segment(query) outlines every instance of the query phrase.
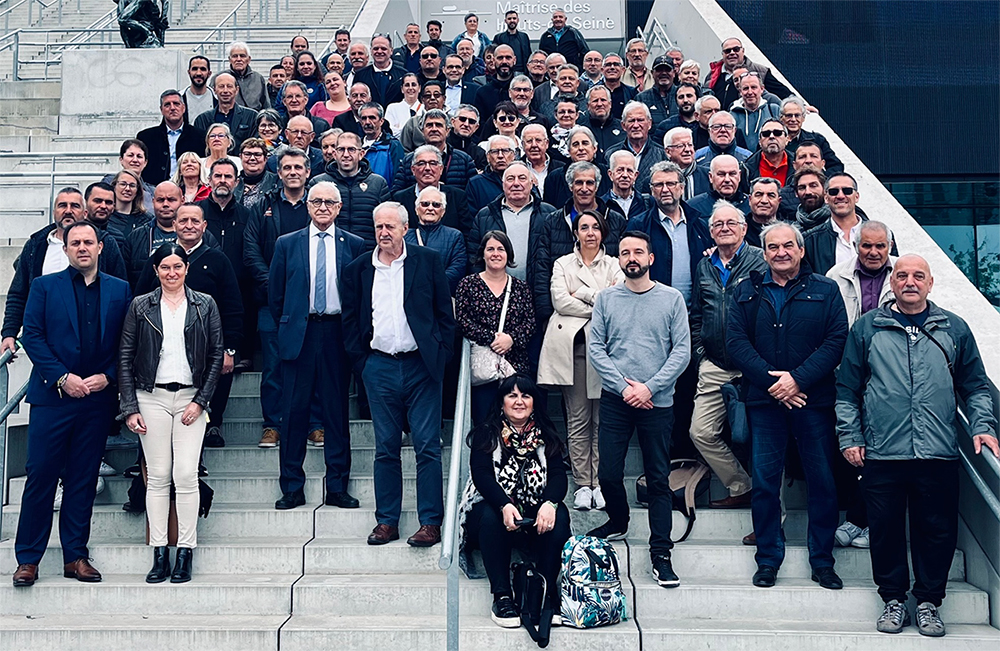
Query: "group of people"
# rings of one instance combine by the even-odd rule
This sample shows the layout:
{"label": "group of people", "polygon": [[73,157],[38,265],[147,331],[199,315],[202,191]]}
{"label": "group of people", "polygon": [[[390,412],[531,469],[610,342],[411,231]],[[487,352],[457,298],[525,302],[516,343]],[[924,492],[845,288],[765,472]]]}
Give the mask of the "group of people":
{"label": "group of people", "polygon": [[[98,466],[116,413],[143,444],[153,566],[146,580],[184,582],[192,576],[201,447],[224,447],[222,421],[234,375],[261,361],[262,448],[280,448],[280,510],[305,505],[303,465],[308,445],[324,447],[326,505],[358,508],[348,489],[351,467],[348,396],[351,389],[375,429],[375,526],[366,542],[378,546],[400,538],[403,431],[409,432],[416,456],[418,529],[406,541],[419,548],[439,543],[442,513],[441,418],[454,400],[462,337],[491,368],[472,388],[471,477],[461,505],[464,545],[482,550],[498,625],[517,625],[508,572],[512,545],[532,547],[551,586],[559,573],[559,552],[570,534],[567,473],[574,479],[573,508],[605,510],[609,519],[590,535],[625,538],[631,521],[623,474],[631,437],[638,438],[648,490],[652,574],[664,588],[681,584],[671,565],[671,450],[692,445],[729,491],[712,508],[751,508],[757,568],[752,584],[773,587],[784,556],[782,482],[791,438],[807,485],[811,576],[824,588],[839,589],[833,545],[870,546],[875,581],[886,604],[877,628],[896,633],[908,623],[905,512],[909,503],[918,628],[925,635],[945,634],[938,614],[957,537],[958,460],[954,394],[964,399],[976,446],[998,453],[988,382],[972,333],[961,318],[930,303],[931,270],[919,255],[896,255],[892,231],[860,210],[858,185],[821,135],[802,128],[810,108],[730,38],[705,72],[675,47],[651,62],[642,39],[628,41],[624,56],[595,52],[559,9],[535,51],[510,10],[505,31],[488,39],[470,13],[463,34],[442,42],[440,22],[407,26],[401,48],[378,34],[366,45],[339,30],[334,51],[317,60],[301,35],[267,78],[252,70],[249,45],[230,44],[227,70],[213,76],[204,56],[190,59],[188,88],[161,93],[161,123],[122,143],[121,171],[80,191],[66,187],[55,197],[54,223],[32,236],[18,260],[5,309],[2,349],[15,351],[17,335],[33,363],[28,475],[16,546],[18,587],[34,584],[51,526],[51,500],[60,477],[65,491],[60,524],[67,576],[98,582],[86,548]],[[730,445],[724,386],[737,384],[750,422],[750,451]],[[176,492],[178,553],[171,569],[167,528],[171,482]],[[561,433],[547,416],[548,396],[561,391],[567,427]]]}

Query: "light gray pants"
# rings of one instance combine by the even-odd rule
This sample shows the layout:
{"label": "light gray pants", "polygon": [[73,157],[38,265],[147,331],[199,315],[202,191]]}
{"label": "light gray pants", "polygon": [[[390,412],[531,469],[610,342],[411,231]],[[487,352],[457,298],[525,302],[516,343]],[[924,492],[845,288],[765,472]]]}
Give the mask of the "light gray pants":
{"label": "light gray pants", "polygon": [[561,387],[567,415],[567,440],[569,457],[574,480],[578,487],[587,487],[594,488],[598,486],[598,461],[599,399],[587,399],[587,353],[585,344],[580,343],[574,346],[573,375],[574,385]]}

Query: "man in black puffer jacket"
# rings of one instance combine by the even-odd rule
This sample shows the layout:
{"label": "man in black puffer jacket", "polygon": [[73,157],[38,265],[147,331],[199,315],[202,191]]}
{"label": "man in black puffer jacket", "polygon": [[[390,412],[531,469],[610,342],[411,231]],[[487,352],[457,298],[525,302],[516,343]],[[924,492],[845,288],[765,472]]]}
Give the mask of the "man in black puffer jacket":
{"label": "man in black puffer jacket", "polygon": [[371,171],[369,163],[365,160],[360,138],[355,134],[346,132],[337,137],[337,150],[333,160],[327,164],[325,173],[315,177],[309,182],[310,187],[321,181],[333,182],[340,190],[342,205],[337,221],[337,226],[364,239],[366,250],[371,251],[376,245],[373,217],[373,211],[376,206],[390,198],[387,180]]}

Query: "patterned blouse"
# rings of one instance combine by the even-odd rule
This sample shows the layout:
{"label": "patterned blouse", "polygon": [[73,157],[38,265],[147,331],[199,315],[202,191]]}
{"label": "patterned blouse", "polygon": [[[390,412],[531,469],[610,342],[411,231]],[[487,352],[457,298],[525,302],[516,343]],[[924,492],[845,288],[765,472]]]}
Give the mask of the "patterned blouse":
{"label": "patterned blouse", "polygon": [[[496,297],[479,274],[475,273],[465,277],[459,282],[455,295],[457,321],[465,337],[475,344],[489,346],[494,340],[499,322],[506,290]],[[529,366],[526,346],[535,329],[535,319],[532,294],[526,283],[511,277],[509,286],[511,293],[504,330],[513,339],[513,346],[505,357],[518,373],[529,373]]]}

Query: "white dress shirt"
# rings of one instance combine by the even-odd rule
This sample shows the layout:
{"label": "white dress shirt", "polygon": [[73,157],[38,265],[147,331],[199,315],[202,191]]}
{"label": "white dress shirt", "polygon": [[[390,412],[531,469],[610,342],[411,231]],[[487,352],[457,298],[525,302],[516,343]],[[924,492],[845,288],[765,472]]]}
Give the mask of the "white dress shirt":
{"label": "white dress shirt", "polygon": [[404,262],[407,256],[407,250],[404,242],[402,254],[390,264],[386,265],[379,260],[377,247],[372,253],[372,261],[375,271],[372,292],[372,305],[373,335],[370,348],[391,354],[413,351],[418,347],[408,324],[403,304],[404,282]]}
{"label": "white dress shirt", "polygon": [[57,273],[66,269],[69,265],[68,257],[65,251],[60,229],[56,227],[47,237],[47,246],[43,262],[42,275],[46,275],[52,273]]}
{"label": "white dress shirt", "polygon": [[336,249],[335,232],[332,226],[326,231],[327,237],[319,238],[320,230],[310,221],[309,229],[309,261],[310,269],[309,296],[310,314],[318,313],[315,307],[316,263],[318,247],[321,241],[325,247],[326,285],[326,308],[323,314],[341,314],[341,303],[337,281]]}
{"label": "white dress shirt", "polygon": [[837,235],[836,239],[835,256],[836,264],[841,264],[853,258],[857,253],[853,244],[854,238],[862,223],[860,219],[849,231],[843,231],[831,217],[831,226],[833,230]]}

